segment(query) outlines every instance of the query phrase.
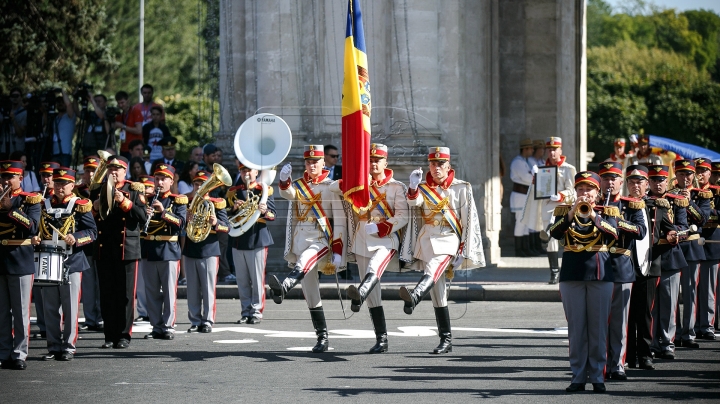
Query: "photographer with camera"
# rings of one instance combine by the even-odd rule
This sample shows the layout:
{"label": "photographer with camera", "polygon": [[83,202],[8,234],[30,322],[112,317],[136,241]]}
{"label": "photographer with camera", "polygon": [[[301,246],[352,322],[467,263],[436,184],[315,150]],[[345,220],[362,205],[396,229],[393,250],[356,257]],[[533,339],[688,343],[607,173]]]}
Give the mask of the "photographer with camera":
{"label": "photographer with camera", "polygon": [[73,136],[75,132],[77,114],[73,104],[65,90],[61,89],[62,97],[55,100],[55,106],[57,110],[57,115],[51,123],[53,136],[52,140],[53,152],[51,160],[58,163],[62,166],[69,167],[71,162],[72,144]]}
{"label": "photographer with camera", "polygon": [[78,103],[82,98],[84,106],[87,106],[88,102],[92,105],[94,111],[89,111],[85,108],[81,108],[83,112],[81,116],[82,121],[86,124],[87,129],[83,135],[82,144],[82,150],[83,156],[88,156],[95,155],[99,149],[104,149],[107,145],[108,141],[107,137],[110,128],[109,123],[105,120],[106,115],[107,99],[103,94],[92,95],[86,88],[79,87],[74,98],[74,106],[77,112]]}

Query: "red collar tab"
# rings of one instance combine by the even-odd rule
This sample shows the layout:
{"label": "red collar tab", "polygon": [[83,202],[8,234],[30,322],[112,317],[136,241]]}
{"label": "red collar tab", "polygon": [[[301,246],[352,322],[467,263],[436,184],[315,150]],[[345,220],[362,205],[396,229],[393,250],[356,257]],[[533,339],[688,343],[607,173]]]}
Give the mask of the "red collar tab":
{"label": "red collar tab", "polygon": [[[556,164],[559,168],[566,160],[566,156],[561,156],[561,157],[557,164]],[[550,166],[554,165],[549,161],[551,160],[547,159],[545,164],[546,166]]]}
{"label": "red collar tab", "polygon": [[306,170],[303,175],[306,182],[314,184],[317,184],[323,181],[329,174],[329,170],[327,170],[323,169],[321,173],[317,178],[313,179],[312,180]]}
{"label": "red collar tab", "polygon": [[448,176],[442,184],[437,184],[429,171],[427,172],[426,177],[426,184],[432,188],[439,186],[443,189],[448,189],[452,183],[454,179],[454,173],[455,175],[454,169],[449,169]]}
{"label": "red collar tab", "polygon": [[376,181],[371,177],[370,180],[370,185],[372,186],[381,187],[387,184],[393,177],[393,171],[390,169],[385,169],[384,172],[385,176],[380,182]]}

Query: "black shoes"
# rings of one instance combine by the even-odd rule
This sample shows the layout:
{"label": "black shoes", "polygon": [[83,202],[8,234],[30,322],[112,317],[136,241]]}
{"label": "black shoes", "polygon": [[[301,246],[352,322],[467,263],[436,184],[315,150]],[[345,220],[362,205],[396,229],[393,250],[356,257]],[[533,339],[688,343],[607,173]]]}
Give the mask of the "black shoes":
{"label": "black shoes", "polygon": [[424,275],[413,290],[409,291],[405,286],[401,287],[399,291],[400,297],[405,303],[403,309],[405,313],[409,315],[413,313],[414,309],[430,290],[434,284],[433,279],[430,275]]}
{"label": "black shoes", "polygon": [[[173,340],[174,338],[174,333],[167,331],[163,333],[161,338],[164,340]],[[206,331],[199,331],[202,332],[206,332]],[[200,326],[199,329],[200,330],[201,330]]]}
{"label": "black shoes", "polygon": [[592,383],[593,387],[593,392],[596,393],[606,393],[606,388],[604,383]]}
{"label": "black shoes", "polygon": [[74,354],[70,352],[63,352],[58,360],[63,361],[72,361],[74,358]]}
{"label": "black shoes", "polygon": [[31,334],[31,338],[34,339],[46,339],[47,337],[46,331],[38,331],[38,332]]}
{"label": "black shoes", "polygon": [[[205,324],[198,326],[198,332],[201,333],[211,333],[212,331],[212,326]],[[164,334],[168,334],[170,333],[166,333]],[[170,338],[168,339],[172,339],[174,338]],[[170,334],[172,335],[171,332]]]}
{"label": "black shoes", "polygon": [[376,344],[368,352],[372,354],[388,352],[388,345],[386,323],[384,314],[384,310],[382,306],[374,307],[369,309],[376,337]]}
{"label": "black shoes", "polygon": [[716,340],[716,337],[714,333],[697,333],[697,334],[696,338],[705,340],[709,340],[711,341]]}
{"label": "black shoes", "polygon": [[623,381],[627,380],[627,375],[623,372],[612,372],[609,376],[609,378],[615,380],[619,380]]}
{"label": "black shoes", "polygon": [[373,273],[367,273],[363,280],[357,288],[354,284],[349,286],[346,292],[347,296],[351,298],[351,310],[354,312],[359,312],[360,308],[369,294],[378,283],[380,279]]}
{"label": "black shoes", "polygon": [[655,368],[652,360],[648,358],[645,358],[640,360],[640,364],[639,365],[640,369],[650,370],[654,370]]}
{"label": "black shoes", "polygon": [[144,339],[162,339],[162,334],[154,331],[149,334],[144,335]]}
{"label": "black shoes", "polygon": [[199,328],[198,326],[194,325],[192,325],[188,330],[187,332],[190,333],[197,333]]}
{"label": "black shoes", "polygon": [[281,283],[275,275],[271,276],[268,281],[268,285],[270,289],[270,294],[273,300],[277,304],[281,304],[284,299],[287,292],[289,291],[301,281],[305,275],[300,267],[296,266],[287,276],[283,282]]}
{"label": "black shoes", "polygon": [[125,339],[122,339],[113,345],[113,348],[118,349],[124,349],[129,348],[131,342]]}
{"label": "black shoes", "polygon": [[114,342],[106,341],[101,345],[102,350],[103,349],[105,349],[112,348],[114,344],[112,343]]}
{"label": "black shoes", "polygon": [[670,351],[664,351],[658,355],[659,358],[669,360],[673,360],[675,359],[675,355],[674,352]]}
{"label": "black shoes", "polygon": [[27,366],[24,360],[18,359],[13,360],[11,359],[6,359],[5,361],[4,359],[0,365],[0,368],[4,369],[17,370],[25,370]]}
{"label": "black shoes", "polygon": [[567,392],[572,393],[581,391],[585,391],[585,384],[583,383],[572,383],[564,390]]}
{"label": "black shoes", "polygon": [[559,280],[559,259],[558,252],[547,252],[548,259],[549,263],[550,271],[551,272],[550,277],[548,284],[557,284]]}
{"label": "black shoes", "polygon": [[149,323],[149,317],[147,316],[140,316],[133,320],[134,323]]}
{"label": "black shoes", "polygon": [[249,318],[248,316],[242,316],[241,319],[236,322],[236,324],[246,324],[248,322]]}
{"label": "black shoes", "polygon": [[676,342],[676,346],[680,346],[693,349],[697,349],[701,346],[696,341],[692,340],[688,340],[678,339]]}
{"label": "black shoes", "polygon": [[435,312],[436,321],[440,338],[440,344],[433,350],[432,354],[443,354],[452,352],[452,337],[451,332],[449,310],[447,306],[444,307],[434,308]]}
{"label": "black shoes", "polygon": [[252,317],[247,320],[247,324],[257,324],[261,322],[262,320],[261,318],[257,317]]}
{"label": "black shoes", "polygon": [[80,331],[89,331],[100,332],[104,331],[104,326],[102,325],[87,325],[87,323],[85,323],[78,327]]}
{"label": "black shoes", "polygon": [[327,328],[324,313],[323,307],[318,307],[316,308],[311,308],[310,311],[311,317],[316,334],[317,338],[317,343],[312,349],[312,353],[319,353],[327,351],[329,345]]}
{"label": "black shoes", "polygon": [[42,355],[41,359],[44,361],[49,361],[59,359],[59,358],[61,355],[61,353],[59,352],[51,351],[46,354]]}

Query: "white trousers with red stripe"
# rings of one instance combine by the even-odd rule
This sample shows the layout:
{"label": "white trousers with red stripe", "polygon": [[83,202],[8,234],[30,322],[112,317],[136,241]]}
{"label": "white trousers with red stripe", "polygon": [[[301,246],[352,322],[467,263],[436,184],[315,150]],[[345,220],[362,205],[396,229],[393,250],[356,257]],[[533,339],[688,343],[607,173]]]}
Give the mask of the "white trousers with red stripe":
{"label": "white trousers with red stripe", "polygon": [[208,325],[212,326],[215,322],[216,306],[216,290],[217,276],[219,264],[219,257],[215,256],[204,258],[194,258],[183,256],[182,258],[186,276],[187,284],[187,293],[188,317],[192,326]]}
{"label": "white trousers with red stripe", "polygon": [[608,327],[608,372],[624,372],[624,367],[626,356],[630,305],[630,301],[633,283],[613,283],[613,291],[610,315],[610,319]]}
{"label": "white trousers with red stripe", "polygon": [[[357,263],[361,280],[369,273],[373,273],[380,279],[390,262],[397,254],[397,250],[381,247],[374,251],[374,254],[370,257],[365,257],[356,254]],[[380,281],[376,285],[365,300],[369,308],[372,308],[382,306],[381,291]]]}
{"label": "white trousers with red stripe", "polygon": [[232,251],[241,307],[241,316],[262,318],[265,305],[265,271],[267,259],[268,247],[262,247],[251,250],[240,250],[233,248]]}
{"label": "white trousers with red stripe", "polygon": [[177,291],[177,285],[179,273],[179,260],[175,261],[151,261],[143,260],[142,265],[142,272],[145,283],[146,301],[148,316],[154,332],[159,333],[169,332],[174,333],[176,317]]}
{"label": "white trousers with red stripe", "polygon": [[428,262],[423,261],[424,274],[429,275],[433,277],[434,284],[429,293],[434,307],[445,307],[448,305],[447,300],[447,288],[446,279],[444,275],[453,257],[450,255],[436,255]]}
{"label": "white trousers with red stripe", "polygon": [[47,338],[47,346],[49,352],[64,352],[75,353],[78,336],[78,315],[80,299],[80,294],[82,278],[82,272],[69,273],[69,278],[70,284],[57,286],[43,287],[41,289],[43,300]]}
{"label": "white trousers with red stripe", "polygon": [[301,282],[303,292],[308,308],[315,308],[323,306],[320,296],[318,273],[317,270],[319,261],[322,266],[326,261],[327,255],[331,253],[327,246],[319,244],[312,244],[298,256],[297,266],[301,268],[305,275]]}

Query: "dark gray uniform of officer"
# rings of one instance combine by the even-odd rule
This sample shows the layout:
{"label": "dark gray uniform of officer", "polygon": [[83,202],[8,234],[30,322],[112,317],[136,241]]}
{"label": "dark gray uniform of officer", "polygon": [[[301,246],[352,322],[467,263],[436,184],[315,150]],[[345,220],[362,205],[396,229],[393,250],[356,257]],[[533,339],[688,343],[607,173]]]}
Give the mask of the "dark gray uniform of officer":
{"label": "dark gray uniform of officer", "polygon": [[20,187],[23,173],[23,164],[18,161],[1,161],[0,167],[3,188],[12,187],[6,196],[0,200],[0,359],[2,368],[9,369],[24,370],[26,366],[25,361],[28,354],[30,321],[30,309],[34,272],[34,250],[30,238],[37,234],[41,209],[39,203],[42,199],[41,195],[34,193],[24,193]]}
{"label": "dark gray uniform of officer", "polygon": [[[183,262],[187,283],[188,318],[192,324],[188,332],[212,333],[212,327],[215,323],[216,307],[216,291],[217,277],[219,265],[220,248],[217,233],[228,233],[229,227],[227,222],[226,203],[223,198],[213,198],[206,194],[202,197],[213,205],[217,221],[205,239],[196,243],[187,236],[183,249]],[[210,173],[199,170],[192,182],[201,184],[208,180]]]}
{"label": "dark gray uniform of officer", "polygon": [[710,211],[710,202],[712,195],[709,191],[705,191],[693,188],[687,183],[683,188],[681,175],[688,173],[692,175],[688,180],[691,184],[695,171],[695,164],[693,160],[676,160],[674,166],[679,186],[676,190],[670,191],[678,194],[689,193],[689,203],[686,209],[687,213],[688,225],[696,225],[699,232],[690,232],[686,240],[681,242],[681,248],[688,266],[682,270],[680,279],[683,302],[682,322],[680,322],[680,313],[677,311],[677,324],[683,326],[677,328],[675,339],[678,345],[690,348],[699,348],[699,344],[695,340],[695,325],[697,313],[697,291],[700,267],[701,262],[705,260],[704,248],[699,244],[700,232],[708,219]]}
{"label": "dark gray uniform of officer", "polygon": [[[104,323],[101,313],[99,287],[96,261],[93,255],[93,247],[84,248],[84,252],[90,268],[83,272],[82,280],[81,293],[82,302],[85,321],[80,330],[99,331],[103,331]],[[83,171],[83,175],[87,175],[92,176],[98,167],[99,159],[97,156],[89,156],[84,158]],[[89,186],[84,183],[76,186],[74,190],[75,194],[82,198],[91,198]]]}
{"label": "dark gray uniform of officer", "polygon": [[53,171],[54,195],[43,202],[37,244],[40,240],[61,243],[66,249],[66,253],[70,253],[65,261],[65,265],[69,273],[68,284],[41,287],[42,291],[46,324],[48,353],[43,356],[44,360],[57,360],[68,361],[73,359],[78,337],[78,316],[83,272],[91,268],[84,252],[90,248],[97,235],[96,224],[91,212],[92,206],[90,200],[76,197],[72,192],[75,182],[75,171],[65,166]]}
{"label": "dark gray uniform of officer", "polygon": [[[601,187],[603,202],[608,202],[604,212],[615,217],[618,225],[618,240],[609,245],[610,259],[612,266],[614,280],[608,339],[608,366],[609,378],[623,380],[627,379],[624,369],[624,363],[627,346],[627,335],[631,293],[633,283],[636,279],[634,265],[631,258],[632,252],[636,250],[636,240],[644,241],[647,231],[647,226],[643,211],[645,206],[643,201],[631,198],[621,197],[621,191],[623,187],[623,173],[622,164],[618,162],[607,161],[600,164]],[[606,193],[609,188],[610,192],[609,200]],[[643,250],[647,251],[649,246],[645,246]]]}
{"label": "dark gray uniform of officer", "polygon": [[[261,212],[260,216],[253,226],[240,236],[231,238],[231,243],[241,307],[241,318],[238,323],[245,323],[254,324],[261,322],[265,305],[265,270],[267,259],[268,247],[274,244],[266,222],[275,220],[276,212],[272,186],[268,188],[268,193],[265,212]],[[227,197],[230,217],[239,212],[235,207],[236,201],[246,202],[249,197],[261,198],[262,192],[262,185],[254,181],[248,185],[243,183],[229,189]],[[241,176],[250,175],[251,170],[238,162]]]}
{"label": "dark gray uniform of officer", "polygon": [[[676,318],[680,285],[680,271],[688,265],[678,242],[687,236],[682,236],[671,241],[662,239],[658,241],[658,247],[654,250],[659,250],[661,266],[661,273],[656,296],[652,311],[653,321],[653,341],[651,349],[658,357],[665,359],[674,359],[675,346]],[[656,203],[669,205],[668,214],[677,231],[687,230],[687,215],[686,208],[690,202],[682,196],[667,192],[667,187],[669,172],[669,167],[664,165],[652,165],[648,167],[650,184],[648,196],[656,199]]]}
{"label": "dark gray uniform of officer", "polygon": [[140,232],[146,220],[144,186],[140,183],[134,183],[125,180],[128,163],[125,157],[113,155],[107,158],[108,178],[112,176],[115,182],[115,189],[108,188],[107,180],[98,188],[93,191],[93,211],[98,228],[98,234],[94,255],[97,261],[98,276],[100,285],[101,309],[105,325],[104,329],[105,341],[101,348],[113,347],[120,349],[128,348],[131,340],[135,301],[135,290],[138,262],[140,258]]}
{"label": "dark gray uniform of officer", "polygon": [[715,243],[707,243],[703,245],[705,256],[705,260],[701,262],[698,290],[697,320],[695,326],[695,334],[698,339],[715,340],[716,293],[718,274],[718,268],[720,261],[720,221],[717,214],[720,209],[720,186],[711,184],[708,177],[712,164],[708,159],[700,158],[696,160],[697,176],[703,175],[708,181],[699,180],[699,184],[702,191],[711,193],[712,202],[707,221],[702,229],[702,237],[707,241],[715,241]]}
{"label": "dark gray uniform of officer", "polygon": [[142,241],[144,254],[141,271],[145,282],[145,293],[147,312],[153,331],[144,338],[167,339],[173,339],[176,317],[177,286],[180,267],[181,250],[179,240],[179,235],[185,224],[188,198],[184,195],[173,195],[170,190],[175,173],[174,167],[162,163],[157,165],[154,173],[157,198],[154,203],[147,202],[146,214],[152,214],[147,232]]}
{"label": "dark gray uniform of officer", "polygon": [[[559,286],[564,309],[568,324],[568,330],[570,365],[572,372],[572,383],[565,391],[574,392],[585,390],[585,385],[588,381],[592,383],[595,392],[605,392],[604,377],[607,359],[608,322],[610,313],[613,289],[613,271],[608,247],[618,240],[617,220],[614,216],[603,214],[603,207],[590,208],[584,215],[575,203],[576,210],[572,216],[573,206],[561,205],[554,210],[555,221],[550,228],[550,236],[564,243],[564,252],[559,278]],[[575,175],[575,187],[578,202],[585,198],[592,205],[595,201],[592,189],[599,190],[600,178],[596,173],[585,171]]]}
{"label": "dark gray uniform of officer", "polygon": [[[636,242],[634,253],[634,263],[636,274],[636,280],[633,284],[630,305],[626,362],[629,367],[636,368],[639,362],[641,368],[648,369],[654,368],[651,349],[652,339],[652,310],[661,271],[661,254],[673,246],[667,242],[677,244],[675,238],[676,230],[668,214],[669,204],[665,199],[660,198],[648,197],[646,193],[648,185],[648,168],[640,165],[633,165],[626,168],[627,187],[632,197],[642,198],[645,203],[643,214],[648,227],[648,231],[646,237]],[[659,245],[660,240],[665,240],[667,244]]]}

